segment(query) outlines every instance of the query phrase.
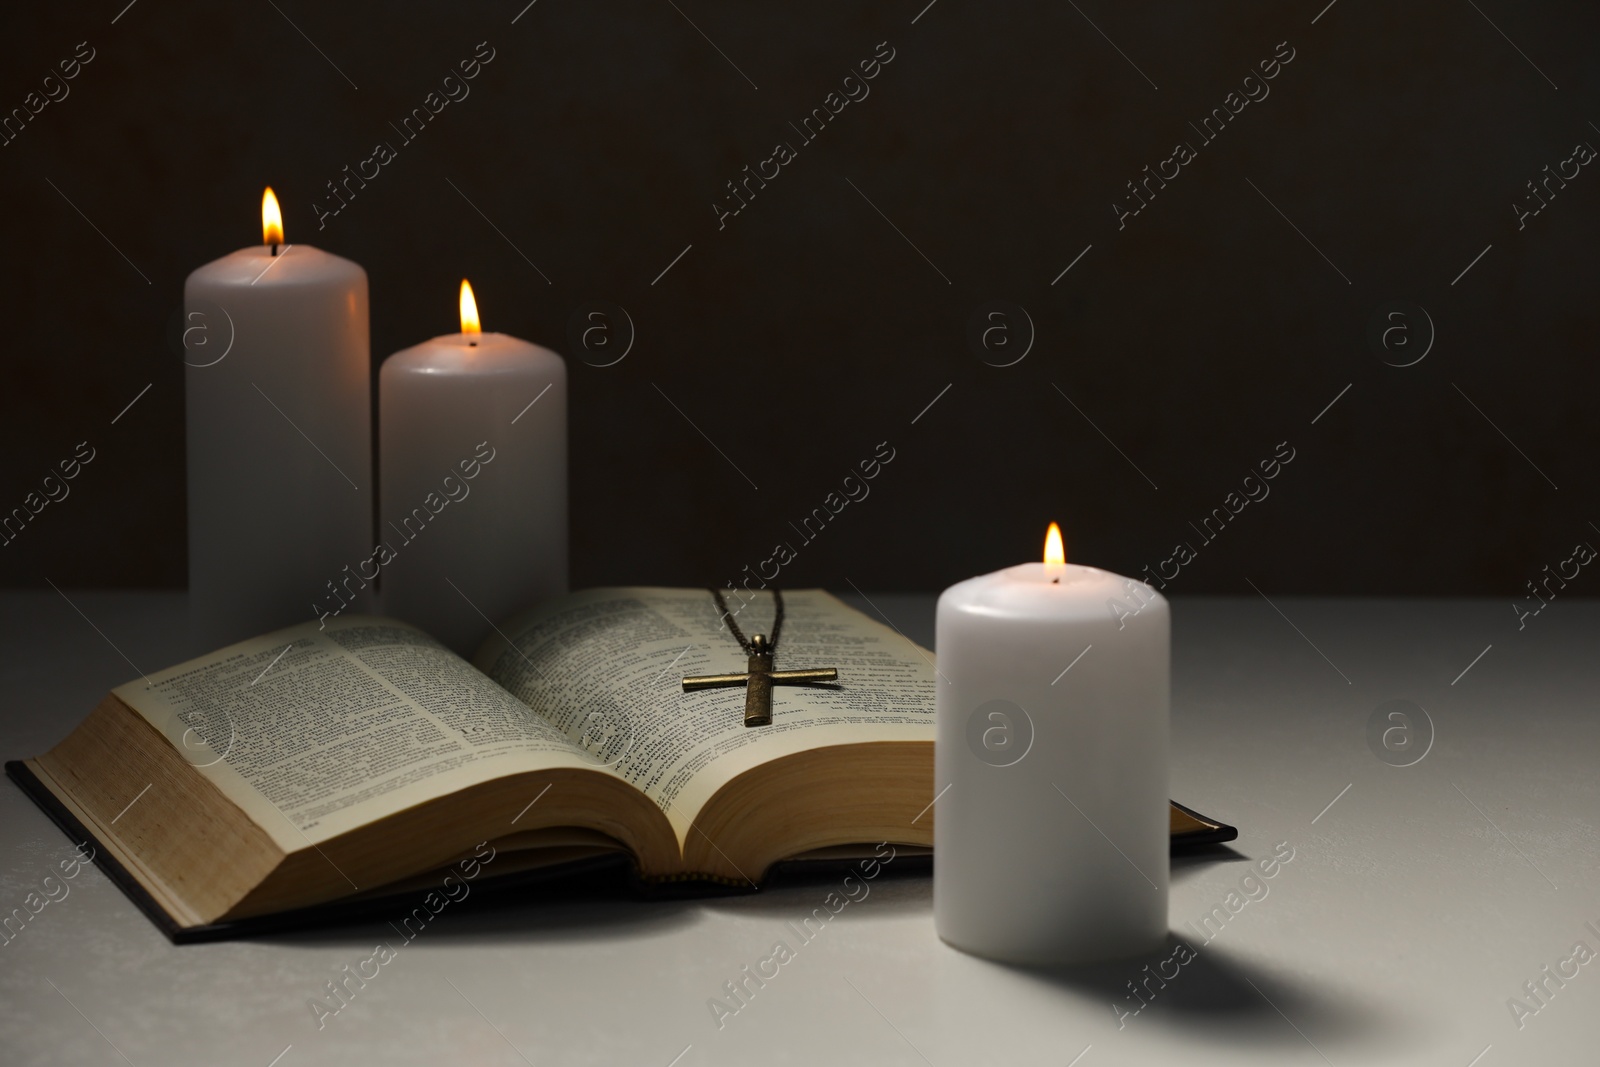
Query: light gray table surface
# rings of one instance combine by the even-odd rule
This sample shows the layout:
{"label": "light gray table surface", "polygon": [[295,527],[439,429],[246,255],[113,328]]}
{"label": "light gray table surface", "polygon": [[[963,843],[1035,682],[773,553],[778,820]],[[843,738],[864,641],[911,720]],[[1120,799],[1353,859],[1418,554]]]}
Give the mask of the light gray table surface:
{"label": "light gray table surface", "polygon": [[[1159,957],[1073,972],[1020,971],[949,949],[935,937],[929,878],[884,876],[804,945],[792,931],[835,887],[808,883],[748,896],[692,901],[572,901],[445,912],[319,1029],[309,1003],[339,971],[397,936],[385,923],[211,945],[173,947],[98,870],[87,870],[0,949],[0,1064],[629,1064],[645,1067],[806,1063],[1001,1064],[1410,1064],[1449,1067],[1600,1063],[1600,959],[1559,983],[1549,978],[1580,942],[1600,953],[1597,871],[1600,604],[1561,599],[1520,628],[1508,602],[1178,598],[1174,603],[1173,797],[1241,828],[1232,850],[1172,865],[1171,928],[1198,952],[1140,1013],[1119,1020],[1113,1009]],[[0,593],[0,747],[8,760],[37,754],[61,739],[108,688],[183,657],[185,626],[181,593]],[[66,837],[9,782],[0,789],[0,915],[20,905],[72,853]],[[1368,745],[1368,718],[1391,699],[1423,707],[1436,734],[1425,758],[1408,768],[1385,764]],[[1286,841],[1295,857],[1206,944],[1188,925],[1224,902],[1251,865]],[[707,1003],[784,939],[796,956],[720,1028]],[[913,638],[932,644],[933,596],[878,595],[868,604]],[[1538,1011],[1516,1020],[1507,1002],[1514,996]],[[1541,1004],[1523,986],[1544,980]]]}

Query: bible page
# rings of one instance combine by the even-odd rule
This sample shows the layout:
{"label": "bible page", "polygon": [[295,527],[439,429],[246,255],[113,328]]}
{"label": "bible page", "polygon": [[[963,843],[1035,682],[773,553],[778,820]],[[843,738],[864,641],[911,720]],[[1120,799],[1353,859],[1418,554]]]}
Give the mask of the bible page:
{"label": "bible page", "polygon": [[489,779],[525,771],[578,767],[612,773],[463,659],[420,630],[395,620],[366,616],[342,616],[320,628],[314,621],[251,639],[117,688],[113,693],[139,714],[286,851],[313,845],[419,803]]}
{"label": "bible page", "polygon": [[[821,590],[784,591],[786,615],[775,656],[775,670],[837,667],[840,679],[834,687],[775,685],[771,726],[744,726],[744,687],[683,692],[684,676],[745,672],[747,656],[730,632],[708,590],[649,588],[593,589],[531,611],[502,626],[477,654],[475,664],[512,694],[651,797],[667,813],[682,844],[699,809],[722,786],[744,771],[783,756],[825,746],[881,741],[932,741],[935,674],[932,654]],[[756,592],[746,601],[730,591],[726,600],[745,636],[770,631],[774,605],[770,593]]]}

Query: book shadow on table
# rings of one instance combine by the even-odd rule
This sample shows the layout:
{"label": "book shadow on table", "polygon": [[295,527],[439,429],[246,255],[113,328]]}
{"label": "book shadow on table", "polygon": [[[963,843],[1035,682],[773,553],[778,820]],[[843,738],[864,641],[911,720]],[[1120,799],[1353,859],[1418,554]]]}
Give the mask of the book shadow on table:
{"label": "book shadow on table", "polygon": [[[442,943],[531,943],[602,938],[621,939],[654,935],[696,924],[708,909],[807,917],[833,893],[836,907],[843,877],[860,874],[848,863],[828,861],[776,865],[759,893],[704,884],[644,886],[631,876],[625,861],[594,864],[586,871],[555,877],[480,883],[462,902],[448,904],[414,937]],[[367,945],[374,933],[397,942],[397,927],[423,903],[421,895],[397,896],[363,906],[357,914],[333,912],[313,916],[291,928],[248,934],[251,938],[284,945]],[[880,901],[892,895],[904,905],[931,911],[931,857],[907,856],[884,866],[865,891]],[[858,883],[851,902],[865,900]]]}
{"label": "book shadow on table", "polygon": [[1227,844],[1208,844],[1174,849],[1170,858],[1170,878],[1173,883],[1184,881],[1204,868],[1223,863],[1247,862],[1252,859]]}
{"label": "book shadow on table", "polygon": [[595,865],[592,870],[553,879],[492,881],[479,884],[463,900],[447,902],[436,915],[424,906],[424,895],[389,898],[370,905],[358,919],[330,920],[292,929],[254,935],[254,939],[287,946],[370,945],[374,936],[400,946],[408,932],[415,941],[464,945],[483,944],[541,943],[569,940],[626,939],[656,935],[695,923],[694,901],[670,897],[643,899],[621,863]]}

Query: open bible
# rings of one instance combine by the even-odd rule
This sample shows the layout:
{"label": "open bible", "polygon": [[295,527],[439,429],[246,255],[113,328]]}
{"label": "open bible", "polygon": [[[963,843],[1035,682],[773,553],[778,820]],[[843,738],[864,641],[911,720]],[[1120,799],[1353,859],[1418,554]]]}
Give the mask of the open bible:
{"label": "open bible", "polygon": [[[607,587],[558,598],[503,624],[469,663],[408,623],[369,615],[310,622],[234,645],[118,687],[55,749],[7,769],[65,828],[93,839],[122,886],[172,935],[340,902],[378,897],[429,884],[463,863],[499,876],[623,856],[641,883],[698,882],[753,889],[779,860],[836,854],[857,843],[933,844],[933,655],[821,590],[789,591],[780,663],[837,667],[838,684],[776,689],[771,726],[745,728],[741,689],[684,692],[682,677],[736,670],[744,657],[705,590]],[[1174,834],[1214,838],[1219,827],[1173,809]],[[771,603],[759,597],[743,609],[745,630],[760,629]]]}

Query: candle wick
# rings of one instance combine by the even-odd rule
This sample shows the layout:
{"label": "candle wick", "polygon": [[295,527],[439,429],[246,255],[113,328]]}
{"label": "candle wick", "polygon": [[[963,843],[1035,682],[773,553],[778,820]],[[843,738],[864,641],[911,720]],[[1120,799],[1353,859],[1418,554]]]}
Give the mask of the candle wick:
{"label": "candle wick", "polygon": [[279,253],[279,246],[277,243],[273,243],[270,247],[270,256],[276,257]]}
{"label": "candle wick", "polygon": [[1061,578],[1057,577],[1052,579],[1052,584],[1060,584],[1060,579]]}
{"label": "candle wick", "polygon": [[476,347],[478,343],[475,341],[468,341],[469,347]]}

